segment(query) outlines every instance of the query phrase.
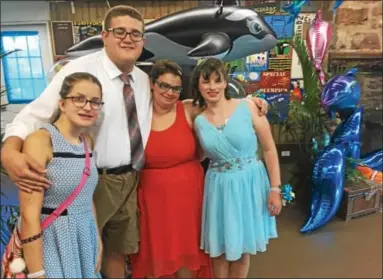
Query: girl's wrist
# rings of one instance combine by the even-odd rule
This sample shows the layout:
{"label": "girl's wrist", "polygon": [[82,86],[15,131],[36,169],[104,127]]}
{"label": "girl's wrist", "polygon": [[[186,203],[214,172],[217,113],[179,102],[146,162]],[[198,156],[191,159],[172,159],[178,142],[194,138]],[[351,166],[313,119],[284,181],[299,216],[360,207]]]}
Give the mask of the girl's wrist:
{"label": "girl's wrist", "polygon": [[270,188],[270,192],[274,192],[279,193],[281,192],[280,186],[276,187],[272,187]]}

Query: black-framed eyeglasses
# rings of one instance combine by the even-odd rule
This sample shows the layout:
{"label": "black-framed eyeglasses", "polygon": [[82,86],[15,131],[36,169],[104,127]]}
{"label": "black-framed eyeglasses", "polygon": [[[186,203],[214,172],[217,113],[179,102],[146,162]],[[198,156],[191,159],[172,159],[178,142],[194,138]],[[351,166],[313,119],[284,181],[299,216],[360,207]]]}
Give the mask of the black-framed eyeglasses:
{"label": "black-framed eyeglasses", "polygon": [[74,105],[78,108],[84,108],[88,102],[90,105],[91,109],[96,110],[100,110],[104,104],[104,102],[97,100],[89,100],[87,99],[83,96],[69,96],[64,98],[65,99],[71,99]]}
{"label": "black-framed eyeglasses", "polygon": [[130,32],[128,32],[125,28],[119,27],[117,28],[111,28],[107,29],[107,31],[112,32],[115,38],[123,40],[125,39],[127,35],[129,35],[131,40],[135,42],[139,42],[139,41],[143,40],[144,36],[145,35],[141,32],[137,30],[133,30]]}
{"label": "black-framed eyeglasses", "polygon": [[172,86],[167,83],[163,82],[160,82],[156,80],[155,83],[157,83],[159,87],[162,91],[166,91],[165,92],[170,90],[171,89],[173,93],[178,94],[180,94],[183,89],[181,86]]}

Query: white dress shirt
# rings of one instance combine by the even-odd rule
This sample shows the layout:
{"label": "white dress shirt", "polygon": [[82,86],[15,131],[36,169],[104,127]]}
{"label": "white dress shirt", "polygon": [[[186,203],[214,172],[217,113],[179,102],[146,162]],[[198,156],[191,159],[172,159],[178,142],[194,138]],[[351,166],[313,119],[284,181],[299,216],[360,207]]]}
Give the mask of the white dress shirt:
{"label": "white dress shirt", "polygon": [[[97,77],[101,83],[103,88],[103,100],[105,104],[100,112],[100,115],[93,129],[95,136],[95,145],[94,154],[97,166],[100,168],[111,168],[129,164],[131,163],[130,143],[129,137],[127,117],[123,97],[123,82],[119,77],[122,73],[109,58],[104,50],[81,57],[70,62],[66,65],[56,74],[51,82],[40,96],[21,110],[12,122],[6,126],[4,139],[14,135],[24,140],[28,135],[37,129],[43,124],[51,121],[58,109],[58,103],[60,99],[59,93],[65,76],[75,72],[87,72]],[[135,66],[131,73],[132,78],[131,83],[134,92],[139,123],[144,147],[146,146],[151,126],[152,109],[151,96],[148,76],[145,72]]]}

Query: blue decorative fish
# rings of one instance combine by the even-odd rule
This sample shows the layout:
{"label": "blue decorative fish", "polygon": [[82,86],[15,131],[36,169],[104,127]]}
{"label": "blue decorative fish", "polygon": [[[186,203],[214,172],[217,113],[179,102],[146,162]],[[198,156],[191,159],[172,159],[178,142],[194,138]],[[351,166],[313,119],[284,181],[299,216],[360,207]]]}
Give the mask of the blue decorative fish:
{"label": "blue decorative fish", "polygon": [[290,16],[288,23],[289,23],[293,22],[299,13],[300,13],[302,6],[306,4],[309,0],[293,0],[291,4],[285,5],[282,8],[291,15]]}

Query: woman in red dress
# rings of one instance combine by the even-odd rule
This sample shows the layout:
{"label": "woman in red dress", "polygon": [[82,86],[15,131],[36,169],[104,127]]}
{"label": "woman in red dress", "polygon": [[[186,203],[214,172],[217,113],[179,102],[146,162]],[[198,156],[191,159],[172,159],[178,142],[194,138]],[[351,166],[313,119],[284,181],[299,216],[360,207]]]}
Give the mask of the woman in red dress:
{"label": "woman in red dress", "polygon": [[153,67],[150,77],[153,96],[153,113],[151,131],[145,151],[145,166],[140,175],[140,180],[138,188],[138,200],[140,212],[140,249],[136,255],[131,256],[132,274],[133,278],[157,277],[198,278],[211,278],[211,266],[209,257],[199,247],[201,226],[204,174],[198,155],[198,145],[192,128],[195,114],[201,109],[192,106],[191,101],[182,102],[178,101],[182,88],[182,75],[181,68],[175,63],[168,61],[158,61]]}

